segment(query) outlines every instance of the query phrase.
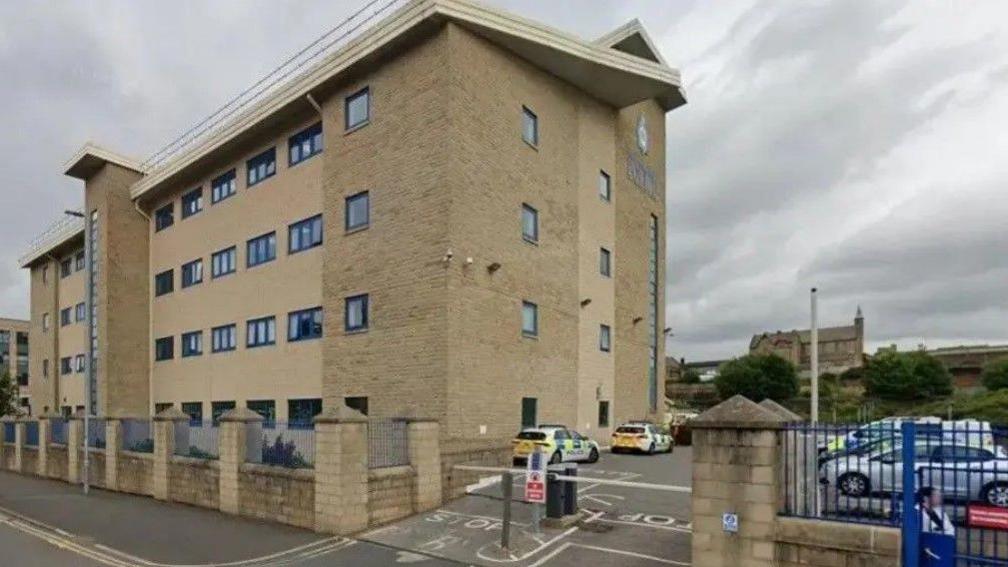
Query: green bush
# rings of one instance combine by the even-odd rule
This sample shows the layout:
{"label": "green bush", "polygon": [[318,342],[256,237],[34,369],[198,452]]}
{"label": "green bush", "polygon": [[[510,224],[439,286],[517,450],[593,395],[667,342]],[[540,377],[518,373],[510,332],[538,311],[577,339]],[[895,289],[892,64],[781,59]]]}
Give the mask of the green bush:
{"label": "green bush", "polygon": [[1008,388],[1008,359],[988,363],[983,370],[981,377],[982,383],[988,390],[992,391],[1004,389]]}
{"label": "green bush", "polygon": [[866,395],[884,400],[914,400],[945,396],[952,393],[951,375],[940,361],[923,351],[906,352],[884,352],[876,355],[869,360],[864,369]]}
{"label": "green bush", "polygon": [[728,361],[720,367],[715,385],[719,396],[724,399],[740,394],[756,402],[769,398],[782,402],[793,397],[799,392],[799,385],[795,367],[788,360],[773,354],[766,355],[748,355]]}
{"label": "green bush", "polygon": [[683,374],[681,379],[681,383],[694,384],[700,383],[701,379],[700,375],[698,371],[694,369],[687,369]]}
{"label": "green bush", "polygon": [[864,377],[864,367],[851,367],[844,371],[840,374],[839,379],[844,382],[862,381]]}
{"label": "green bush", "polygon": [[9,371],[5,370],[0,375],[0,416],[13,415],[17,415],[19,411],[18,404],[18,387],[11,378]]}

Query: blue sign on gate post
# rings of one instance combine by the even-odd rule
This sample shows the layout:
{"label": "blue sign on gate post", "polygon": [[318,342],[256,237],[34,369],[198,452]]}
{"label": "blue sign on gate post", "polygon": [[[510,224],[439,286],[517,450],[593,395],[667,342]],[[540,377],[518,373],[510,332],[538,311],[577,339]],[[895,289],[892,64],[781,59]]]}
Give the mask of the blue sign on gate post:
{"label": "blue sign on gate post", "polygon": [[915,454],[916,424],[909,420],[902,423],[901,429],[902,445],[902,529],[902,566],[907,567],[919,567],[920,551],[920,529],[918,525],[919,515],[915,509],[916,489]]}

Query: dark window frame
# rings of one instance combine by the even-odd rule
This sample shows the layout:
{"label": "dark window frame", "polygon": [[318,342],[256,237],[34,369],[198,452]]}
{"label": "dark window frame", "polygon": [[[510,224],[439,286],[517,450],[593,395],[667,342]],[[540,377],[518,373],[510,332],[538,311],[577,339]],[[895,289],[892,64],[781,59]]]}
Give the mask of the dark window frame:
{"label": "dark window frame", "polygon": [[[174,292],[174,269],[168,269],[156,274],[154,283],[155,291],[155,297],[160,297]],[[167,287],[165,287],[165,282],[167,282]]]}
{"label": "dark window frame", "polygon": [[[237,327],[235,323],[216,326],[211,328],[211,352],[214,353],[229,352],[237,349]],[[223,336],[229,337],[229,346],[225,347],[220,347],[217,340],[218,332],[224,332],[227,331],[231,331]]]}
{"label": "dark window frame", "polygon": [[155,210],[154,214],[155,228],[155,232],[159,232],[168,228],[174,225],[174,201],[173,201]]}
{"label": "dark window frame", "polygon": [[[211,254],[211,275],[212,279],[216,279],[230,275],[237,272],[237,250],[236,246],[231,246],[219,250]],[[222,271],[218,273],[217,268],[218,263],[215,262],[216,258],[221,257],[229,253],[233,253],[234,257],[232,262],[230,262],[230,269],[227,271]]]}
{"label": "dark window frame", "polygon": [[202,187],[197,187],[182,195],[181,200],[181,219],[184,220],[203,211],[203,194]]}
{"label": "dark window frame", "polygon": [[[246,162],[246,189],[253,187],[276,175],[277,171],[276,147],[274,146],[250,158]],[[264,175],[259,176],[259,169],[260,165],[264,165]],[[257,175],[256,179],[252,179],[253,171]]]}
{"label": "dark window frame", "polygon": [[[345,198],[345,232],[351,232],[368,228],[370,225],[370,200],[369,191],[364,191],[351,195]],[[355,224],[351,224],[351,206],[364,199],[364,220]]]}
{"label": "dark window frame", "polygon": [[612,346],[612,337],[611,326],[604,324],[600,324],[599,331],[599,348],[601,352],[611,352]]}
{"label": "dark window frame", "polygon": [[[246,267],[250,268],[271,262],[276,259],[276,231],[272,231],[249,239],[246,243]],[[259,242],[266,242],[265,250],[267,254],[262,260],[259,256]],[[272,236],[272,245],[270,247],[269,240]],[[256,254],[252,254],[254,246]]]}
{"label": "dark window frame", "polygon": [[155,339],[154,350],[155,348],[155,354],[154,359],[156,362],[170,360],[174,359],[174,336],[168,336]]}
{"label": "dark window frame", "polygon": [[[538,305],[530,301],[524,300],[522,301],[521,318],[521,325],[522,335],[528,337],[539,337],[539,322]],[[525,327],[525,316],[526,308],[530,307],[532,308],[533,319],[532,322],[533,328],[530,330]]]}
{"label": "dark window frame", "polygon": [[[600,170],[599,181],[599,198],[606,203],[610,203],[612,196],[612,180],[610,175],[605,170]],[[602,191],[604,186],[604,192]]]}
{"label": "dark window frame", "polygon": [[[347,333],[355,333],[364,332],[368,330],[370,326],[370,301],[369,294],[360,294],[352,296],[345,297],[344,308],[344,331]],[[361,320],[360,324],[352,325],[350,320],[351,304],[359,301],[361,304]]]}
{"label": "dark window frame", "polygon": [[[345,132],[349,133],[370,124],[371,112],[371,105],[370,86],[366,86],[361,89],[347,96],[344,101],[344,120]],[[350,105],[362,96],[366,98],[365,115],[363,119],[358,121],[353,124],[350,123]]]}
{"label": "dark window frame", "polygon": [[[236,169],[233,168],[212,179],[211,184],[211,204],[217,204],[237,194]],[[218,190],[228,184],[228,193]]]}
{"label": "dark window frame", "polygon": [[[288,163],[289,167],[297,165],[323,152],[324,150],[324,139],[322,122],[318,122],[310,126],[288,138]],[[304,146],[305,141],[308,141],[309,153],[304,153],[301,151]],[[295,160],[293,149],[298,147],[298,154]]]}
{"label": "dark window frame", "polygon": [[[258,348],[262,347],[271,346],[276,344],[276,317],[273,315],[246,320],[246,349]],[[250,333],[250,328],[254,325],[258,328],[258,324],[263,324],[265,329],[264,333],[265,337],[261,343],[258,339],[258,330],[254,333]],[[272,329],[272,338],[269,337],[271,327]],[[256,342],[252,342],[254,338]]]}
{"label": "dark window frame", "polygon": [[601,276],[611,278],[612,276],[612,254],[610,250],[604,247],[600,247],[599,258],[599,271]]}
{"label": "dark window frame", "polygon": [[[538,244],[539,242],[540,231],[539,222],[539,210],[527,203],[522,203],[521,212],[521,232],[523,240],[532,244]],[[526,213],[530,213],[533,221],[533,234],[529,235],[526,231]]]}
{"label": "dark window frame", "polygon": [[[181,357],[184,358],[199,356],[203,355],[203,331],[200,330],[183,333],[181,336]],[[192,337],[197,337],[196,346],[196,350],[190,349],[187,340]]]}
{"label": "dark window frame", "polygon": [[[182,265],[180,270],[181,272],[181,288],[184,289],[203,283],[203,258],[198,258]],[[191,275],[192,269],[198,265],[199,267],[198,279],[193,279]],[[189,277],[187,281],[187,273],[189,273]]]}
{"label": "dark window frame", "polygon": [[[318,339],[322,337],[324,332],[324,325],[323,310],[321,306],[288,312],[288,329],[287,338],[288,342],[298,342]],[[310,332],[302,334],[301,332],[306,321]],[[315,321],[316,313],[318,318],[317,322]]]}
{"label": "dark window frame", "polygon": [[[321,213],[288,225],[288,254],[290,255],[306,251],[321,246],[324,242],[324,224]],[[298,248],[294,250],[294,240],[293,235],[295,231],[301,231],[301,226],[310,226],[308,234],[311,239],[311,244],[305,246],[299,235],[298,243]],[[314,242],[314,224],[317,221],[319,225],[318,240]]]}
{"label": "dark window frame", "polygon": [[[522,104],[522,127],[521,131],[522,140],[533,148],[538,148],[540,139],[538,115],[527,106]],[[530,133],[526,132],[528,122],[532,124],[531,140],[526,136]]]}

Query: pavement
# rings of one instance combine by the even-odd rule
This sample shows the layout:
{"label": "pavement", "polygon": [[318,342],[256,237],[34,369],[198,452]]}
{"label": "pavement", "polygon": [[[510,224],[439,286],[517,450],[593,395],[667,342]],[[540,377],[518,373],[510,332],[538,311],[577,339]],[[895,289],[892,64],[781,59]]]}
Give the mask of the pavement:
{"label": "pavement", "polygon": [[[507,554],[500,549],[502,498],[499,477],[488,477],[467,496],[430,513],[422,514],[349,538],[327,536],[292,527],[222,514],[216,511],[101,490],[82,496],[80,486],[0,471],[0,562],[4,567],[65,566],[154,567],[220,565],[231,567],[416,565],[420,567],[458,565],[501,565],[517,567],[607,565],[652,567],[689,564],[691,534],[689,494],[608,485],[588,481],[579,483],[579,502],[584,514],[579,523],[558,529],[535,528],[533,507],[523,502],[523,479],[516,477],[512,502],[512,541]],[[586,478],[690,486],[690,451],[687,446],[669,455],[614,455],[604,452],[597,464],[579,466],[579,475]]]}

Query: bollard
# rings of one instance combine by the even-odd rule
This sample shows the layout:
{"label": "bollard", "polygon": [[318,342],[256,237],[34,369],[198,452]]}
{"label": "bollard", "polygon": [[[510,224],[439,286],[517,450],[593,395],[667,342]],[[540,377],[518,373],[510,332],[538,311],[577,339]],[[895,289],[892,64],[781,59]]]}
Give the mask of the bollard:
{"label": "bollard", "polygon": [[513,474],[509,471],[505,471],[502,475],[503,506],[502,521],[501,548],[504,556],[508,556],[509,550],[511,511],[511,506],[513,483]]}
{"label": "bollard", "polygon": [[[563,515],[567,516],[576,514],[578,509],[577,500],[577,481],[564,481],[562,484],[564,493],[563,506]],[[565,467],[564,475],[570,477],[574,477],[578,476],[578,468],[576,463],[568,463]]]}
{"label": "bollard", "polygon": [[550,465],[547,469],[546,512],[546,517],[559,519],[563,517],[565,496],[563,482],[555,478],[560,474],[564,473],[563,467],[559,465]]}

